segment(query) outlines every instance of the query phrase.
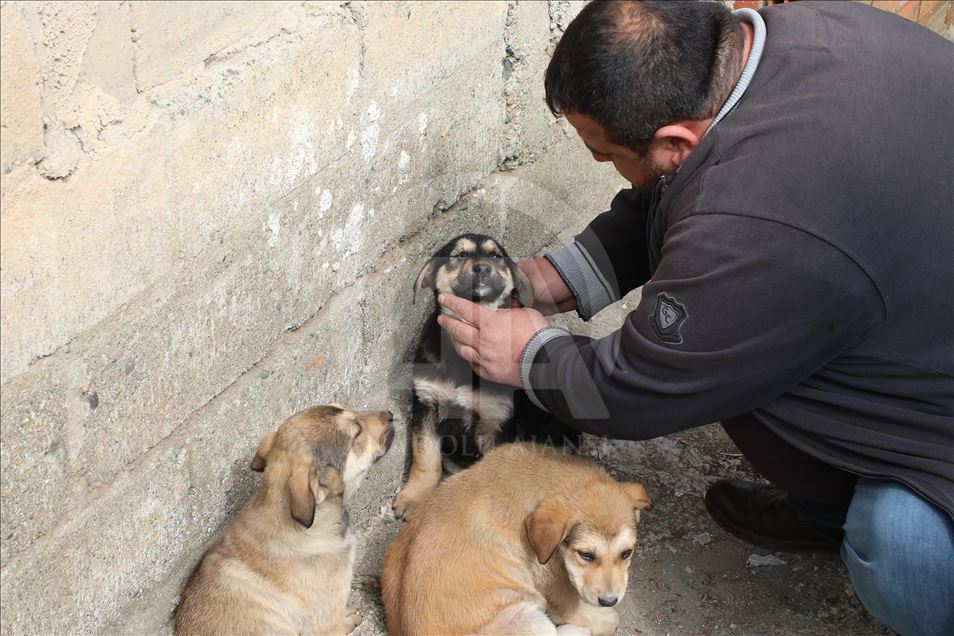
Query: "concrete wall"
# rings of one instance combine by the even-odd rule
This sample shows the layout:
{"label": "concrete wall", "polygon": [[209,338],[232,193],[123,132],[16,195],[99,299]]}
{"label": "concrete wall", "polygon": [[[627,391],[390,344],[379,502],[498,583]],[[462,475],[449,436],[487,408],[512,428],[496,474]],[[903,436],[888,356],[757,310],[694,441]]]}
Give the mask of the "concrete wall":
{"label": "concrete wall", "polygon": [[[515,255],[528,256],[576,229],[621,185],[611,168],[596,165],[563,123],[553,120],[542,101],[542,75],[552,46],[581,3],[555,1],[486,3],[232,2],[2,2],[2,229],[2,368],[2,632],[7,633],[74,633],[158,630],[165,624],[175,591],[210,538],[244,502],[258,479],[247,467],[259,438],[301,407],[331,401],[407,412],[406,350],[427,308],[409,305],[411,285],[425,257],[447,238],[467,229],[497,234]],[[403,469],[403,440],[363,488],[352,518],[360,528],[384,513]]]}

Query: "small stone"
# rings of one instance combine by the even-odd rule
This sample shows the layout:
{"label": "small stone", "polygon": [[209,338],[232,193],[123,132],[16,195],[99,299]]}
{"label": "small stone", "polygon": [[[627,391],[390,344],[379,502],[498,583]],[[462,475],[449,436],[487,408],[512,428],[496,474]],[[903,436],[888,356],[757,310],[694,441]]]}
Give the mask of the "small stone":
{"label": "small stone", "polygon": [[97,392],[91,392],[87,397],[91,410],[95,410],[99,405],[99,400]]}
{"label": "small stone", "polygon": [[125,375],[129,375],[135,370],[136,366],[135,362],[129,362],[124,366],[124,371]]}
{"label": "small stone", "polygon": [[263,380],[268,378],[270,374],[268,370],[264,370],[260,371],[259,376]]}
{"label": "small stone", "polygon": [[763,555],[751,554],[747,559],[748,564],[754,567],[784,565],[787,563],[774,555]]}
{"label": "small stone", "polygon": [[693,540],[700,545],[704,546],[708,544],[712,541],[712,537],[710,533],[704,532],[693,536]]}

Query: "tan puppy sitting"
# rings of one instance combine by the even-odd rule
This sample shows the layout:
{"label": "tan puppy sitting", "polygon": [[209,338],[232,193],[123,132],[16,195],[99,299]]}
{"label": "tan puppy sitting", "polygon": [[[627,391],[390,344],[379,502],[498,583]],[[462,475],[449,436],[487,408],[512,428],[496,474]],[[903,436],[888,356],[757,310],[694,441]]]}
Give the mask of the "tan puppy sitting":
{"label": "tan puppy sitting", "polygon": [[348,634],[362,621],[360,616],[346,604],[352,581],[355,541],[348,525],[347,502],[370,466],[386,453],[393,439],[392,414],[388,411],[356,412],[336,405],[312,407],[293,416],[261,441],[250,468],[264,472],[262,486],[203,557],[188,580],[176,611],[175,630],[176,634]]}
{"label": "tan puppy sitting", "polygon": [[392,636],[475,633],[500,634],[613,633],[619,621],[613,606],[625,595],[630,559],[636,544],[636,526],[640,510],[650,507],[650,500],[642,484],[617,482],[591,459],[561,454],[538,445],[518,443],[496,447],[472,467],[449,478],[422,503],[386,554],[381,576],[388,631]]}

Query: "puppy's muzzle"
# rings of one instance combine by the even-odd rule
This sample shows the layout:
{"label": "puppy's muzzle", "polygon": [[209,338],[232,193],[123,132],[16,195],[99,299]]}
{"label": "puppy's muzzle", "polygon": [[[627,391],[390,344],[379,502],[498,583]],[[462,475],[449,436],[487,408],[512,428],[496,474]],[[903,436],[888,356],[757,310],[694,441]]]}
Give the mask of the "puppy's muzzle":
{"label": "puppy's muzzle", "polygon": [[616,605],[618,601],[618,596],[610,596],[606,597],[600,596],[598,599],[599,604],[604,607],[611,607]]}
{"label": "puppy's muzzle", "polygon": [[382,456],[387,453],[391,446],[393,442],[395,435],[395,431],[393,427],[390,427],[387,432],[382,446],[382,450],[381,454]]}
{"label": "puppy's muzzle", "polygon": [[475,302],[493,302],[499,297],[504,287],[503,280],[490,263],[479,261],[473,264],[469,280],[465,279],[461,281],[461,288],[457,295],[465,298],[469,297]]}
{"label": "puppy's muzzle", "polygon": [[374,461],[376,462],[388,452],[393,442],[395,435],[395,430],[393,425],[394,415],[391,411],[387,411],[385,420],[389,423],[382,439],[381,445],[375,457]]}

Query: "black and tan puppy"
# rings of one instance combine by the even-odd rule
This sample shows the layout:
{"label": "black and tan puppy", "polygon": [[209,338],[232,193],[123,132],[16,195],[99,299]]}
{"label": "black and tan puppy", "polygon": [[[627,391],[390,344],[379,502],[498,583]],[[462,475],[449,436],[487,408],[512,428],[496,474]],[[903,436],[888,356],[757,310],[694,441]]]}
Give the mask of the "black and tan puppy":
{"label": "black and tan puppy", "polygon": [[465,298],[492,310],[511,308],[514,297],[523,306],[532,306],[533,292],[530,283],[499,243],[490,237],[476,234],[464,234],[448,242],[423,267],[416,281],[414,293],[415,300],[425,288],[433,291],[434,310],[425,322],[415,353],[413,381],[414,393],[410,429],[412,457],[408,478],[392,506],[397,517],[406,517],[439,482],[444,470],[451,473],[471,464],[496,445],[521,439],[575,449],[579,447],[580,435],[532,404],[523,391],[481,379],[456,352],[449,338],[436,321],[442,308],[436,302],[437,295],[443,293]]}
{"label": "black and tan puppy", "polygon": [[261,441],[250,467],[265,474],[259,490],[202,558],[185,585],[175,617],[176,635],[295,634],[347,634],[362,621],[360,615],[346,605],[352,579],[356,542],[348,525],[347,502],[371,465],[386,453],[393,439],[392,414],[388,411],[355,412],[337,405],[312,407],[293,416]]}

